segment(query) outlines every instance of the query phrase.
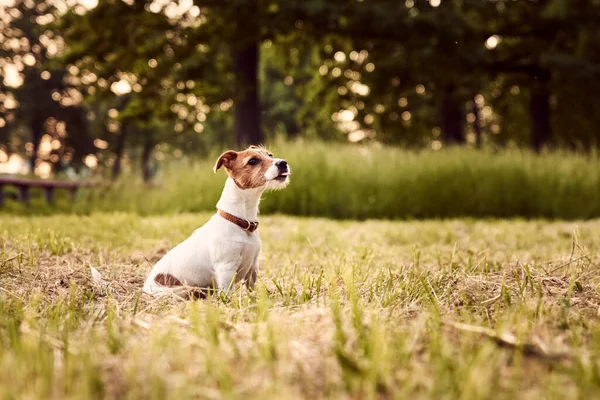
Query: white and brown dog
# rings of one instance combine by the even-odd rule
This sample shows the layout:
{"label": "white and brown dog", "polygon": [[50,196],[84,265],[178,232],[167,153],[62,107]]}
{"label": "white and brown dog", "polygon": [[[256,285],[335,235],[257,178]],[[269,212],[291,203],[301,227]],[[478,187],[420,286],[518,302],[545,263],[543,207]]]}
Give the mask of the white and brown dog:
{"label": "white and brown dog", "polygon": [[217,213],[204,225],[196,230],[191,236],[167,253],[152,269],[144,285],[144,292],[152,294],[171,292],[183,295],[193,289],[206,290],[216,288],[221,291],[227,291],[238,281],[243,280],[248,288],[252,290],[257,278],[258,260],[261,244],[258,233],[258,207],[262,193],[268,189],[282,189],[289,184],[290,168],[285,160],[276,158],[263,147],[252,146],[242,152],[227,151],[219,157],[214,167],[215,172],[223,166],[229,175],[217,206]]}

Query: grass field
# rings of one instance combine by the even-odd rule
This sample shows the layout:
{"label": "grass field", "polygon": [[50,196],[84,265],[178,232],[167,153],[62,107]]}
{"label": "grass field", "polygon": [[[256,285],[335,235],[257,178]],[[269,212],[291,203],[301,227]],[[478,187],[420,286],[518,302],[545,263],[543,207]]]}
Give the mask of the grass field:
{"label": "grass field", "polygon": [[[270,147],[277,156],[286,158],[292,166],[292,183],[285,191],[265,195],[261,207],[263,214],[278,213],[289,215],[350,219],[460,218],[464,217],[581,219],[600,218],[600,158],[595,154],[579,154],[572,152],[552,152],[540,155],[521,150],[481,151],[464,148],[451,148],[440,151],[411,151],[394,147],[355,146],[314,142],[277,142]],[[226,172],[213,173],[212,168],[220,150],[206,159],[169,160],[164,161],[152,187],[143,186],[137,174],[127,174],[109,190],[82,191],[74,205],[67,202],[65,193],[57,193],[60,202],[54,207],[45,206],[42,192],[35,192],[32,208],[28,209],[15,201],[8,201],[2,212],[14,214],[52,214],[58,211],[85,214],[101,211],[120,211],[149,215],[212,211],[223,187]]]}
{"label": "grass field", "polygon": [[[207,219],[208,214],[151,217],[101,213],[88,216],[17,217],[0,216],[0,398],[131,398],[261,398],[465,398],[501,398],[538,399],[591,398],[600,395],[600,326],[598,319],[600,300],[600,222],[488,221],[461,220],[406,222],[355,222],[273,216],[261,219],[263,247],[260,281],[253,294],[240,287],[228,297],[214,297],[201,301],[157,300],[140,295],[140,287],[153,262]],[[101,271],[109,287],[95,287],[90,280],[90,265]]]}

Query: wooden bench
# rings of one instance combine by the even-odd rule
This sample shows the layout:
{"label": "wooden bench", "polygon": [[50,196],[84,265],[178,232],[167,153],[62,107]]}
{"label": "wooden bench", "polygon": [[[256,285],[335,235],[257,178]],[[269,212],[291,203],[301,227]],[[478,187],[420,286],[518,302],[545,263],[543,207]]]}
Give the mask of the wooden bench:
{"label": "wooden bench", "polygon": [[98,183],[89,181],[63,181],[41,180],[23,178],[7,176],[0,176],[0,207],[2,207],[4,203],[4,185],[10,185],[15,186],[19,191],[19,199],[29,206],[30,198],[29,189],[33,187],[42,188],[44,191],[46,200],[49,204],[53,204],[54,200],[54,195],[55,189],[67,189],[71,195],[71,200],[74,200],[78,188],[98,186]]}

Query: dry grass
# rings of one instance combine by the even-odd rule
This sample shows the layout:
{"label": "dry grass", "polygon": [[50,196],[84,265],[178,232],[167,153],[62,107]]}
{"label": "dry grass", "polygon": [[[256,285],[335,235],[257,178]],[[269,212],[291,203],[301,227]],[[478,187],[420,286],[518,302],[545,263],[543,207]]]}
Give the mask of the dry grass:
{"label": "dry grass", "polygon": [[[274,216],[261,219],[263,250],[261,281],[253,294],[240,288],[228,297],[215,296],[199,302],[149,298],[140,294],[141,285],[153,262],[207,219],[208,214],[142,218],[128,214],[98,214],[90,216],[0,217],[0,398],[275,398],[559,398],[592,397],[600,394],[600,326],[598,319],[600,300],[600,221],[575,223],[509,221],[339,222]],[[93,286],[88,267],[95,266],[109,283],[108,287]]]}

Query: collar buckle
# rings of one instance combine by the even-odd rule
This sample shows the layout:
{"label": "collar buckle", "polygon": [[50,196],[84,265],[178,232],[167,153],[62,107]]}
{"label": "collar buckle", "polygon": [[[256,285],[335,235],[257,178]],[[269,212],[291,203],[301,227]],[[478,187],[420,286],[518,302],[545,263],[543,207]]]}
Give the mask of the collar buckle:
{"label": "collar buckle", "polygon": [[244,220],[247,224],[248,226],[244,230],[251,232],[254,232],[258,227],[258,222],[248,221],[250,220]]}

